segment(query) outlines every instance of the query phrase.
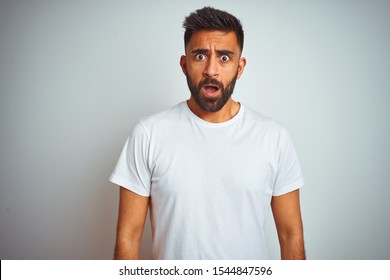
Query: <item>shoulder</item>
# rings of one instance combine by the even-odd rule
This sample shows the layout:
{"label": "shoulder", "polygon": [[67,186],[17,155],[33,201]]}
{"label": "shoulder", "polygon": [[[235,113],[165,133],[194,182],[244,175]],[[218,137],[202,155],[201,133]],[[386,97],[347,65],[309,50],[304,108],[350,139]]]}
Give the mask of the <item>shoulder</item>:
{"label": "shoulder", "polygon": [[244,114],[243,116],[244,124],[251,127],[252,129],[256,130],[260,130],[265,132],[274,134],[278,134],[278,135],[286,133],[286,130],[284,126],[274,119],[254,110],[251,108],[245,105],[243,105],[244,109]]}
{"label": "shoulder", "polygon": [[141,126],[146,133],[150,133],[155,130],[168,130],[175,127],[177,123],[183,120],[184,112],[183,105],[185,104],[182,102],[168,109],[158,113],[141,118],[138,122],[137,127]]}

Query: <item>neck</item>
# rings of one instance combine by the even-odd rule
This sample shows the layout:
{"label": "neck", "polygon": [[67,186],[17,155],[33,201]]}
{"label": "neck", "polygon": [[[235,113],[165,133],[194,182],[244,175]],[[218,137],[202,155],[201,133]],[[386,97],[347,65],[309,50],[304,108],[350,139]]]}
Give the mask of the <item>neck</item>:
{"label": "neck", "polygon": [[231,97],[222,108],[222,109],[216,112],[209,112],[205,111],[199,107],[195,101],[191,96],[189,100],[187,100],[188,107],[189,107],[192,112],[200,118],[206,121],[213,123],[218,123],[227,121],[233,118],[238,112],[240,108],[240,104],[232,99]]}

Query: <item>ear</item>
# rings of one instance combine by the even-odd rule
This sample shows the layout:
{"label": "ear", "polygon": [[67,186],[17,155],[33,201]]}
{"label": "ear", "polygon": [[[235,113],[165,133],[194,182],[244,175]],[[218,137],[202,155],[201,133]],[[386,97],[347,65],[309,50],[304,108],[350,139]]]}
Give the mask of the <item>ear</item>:
{"label": "ear", "polygon": [[182,70],[185,76],[186,75],[187,77],[187,73],[186,60],[186,56],[184,55],[182,55],[180,59],[180,65]]}
{"label": "ear", "polygon": [[242,74],[246,65],[246,58],[242,57],[241,56],[238,67],[238,71],[237,80],[241,77]]}

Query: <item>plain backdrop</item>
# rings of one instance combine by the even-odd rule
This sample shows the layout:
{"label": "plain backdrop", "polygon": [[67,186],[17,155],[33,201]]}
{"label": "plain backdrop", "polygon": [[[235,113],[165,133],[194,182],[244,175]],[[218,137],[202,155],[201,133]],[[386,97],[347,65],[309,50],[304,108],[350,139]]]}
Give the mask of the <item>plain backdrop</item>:
{"label": "plain backdrop", "polygon": [[[389,119],[390,89],[390,1],[319,1],[313,0],[281,1],[120,1],[0,0],[0,259],[111,259],[113,255],[118,204],[118,187],[107,181],[125,141],[139,118],[164,110],[189,97],[186,81],[179,67],[179,59],[184,50],[182,21],[190,12],[207,5],[231,12],[242,21],[245,32],[244,54],[248,63],[242,78],[237,82],[234,99],[276,120],[288,129],[300,158],[306,181],[301,191],[302,212],[304,221],[306,250],[308,259],[390,259],[389,185],[390,131]],[[271,214],[267,226],[270,258],[279,259],[279,250],[274,223]],[[150,256],[151,230],[148,221],[142,243],[142,259]]]}

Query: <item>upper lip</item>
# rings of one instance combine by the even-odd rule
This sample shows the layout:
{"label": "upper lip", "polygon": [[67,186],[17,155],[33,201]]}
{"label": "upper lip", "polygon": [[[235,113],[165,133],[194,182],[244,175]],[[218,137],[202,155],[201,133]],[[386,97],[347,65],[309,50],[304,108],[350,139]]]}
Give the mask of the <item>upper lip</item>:
{"label": "upper lip", "polygon": [[214,87],[219,89],[219,86],[215,84],[207,84],[203,86],[206,87]]}

